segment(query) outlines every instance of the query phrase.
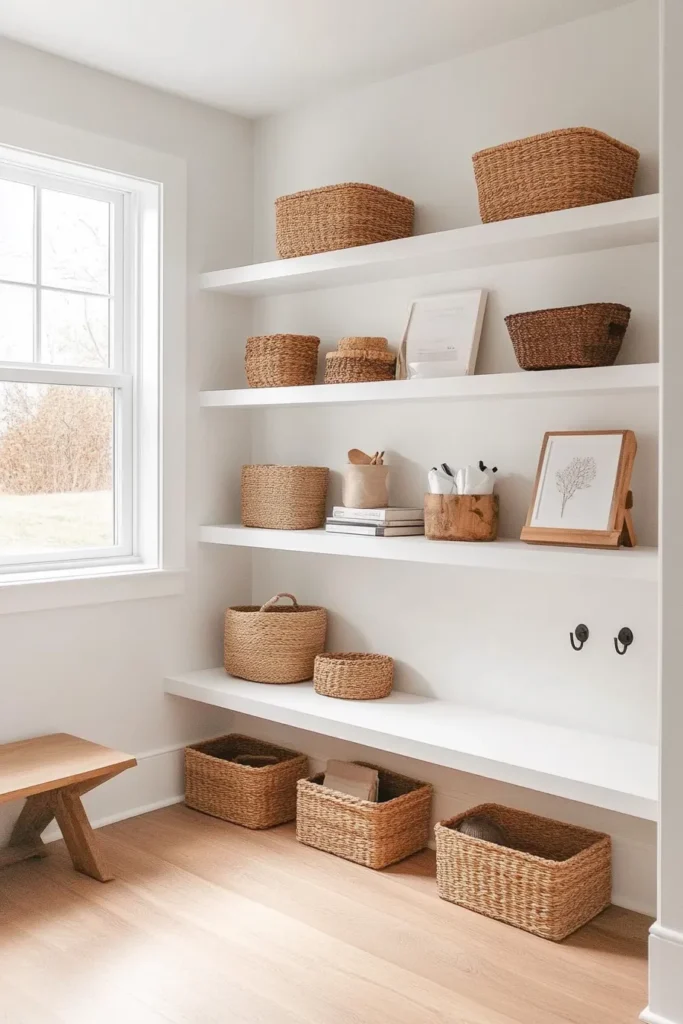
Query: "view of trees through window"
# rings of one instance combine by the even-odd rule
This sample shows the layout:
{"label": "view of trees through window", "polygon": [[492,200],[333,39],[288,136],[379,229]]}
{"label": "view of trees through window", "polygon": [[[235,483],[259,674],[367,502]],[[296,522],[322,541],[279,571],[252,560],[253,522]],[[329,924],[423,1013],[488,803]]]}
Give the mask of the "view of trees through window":
{"label": "view of trees through window", "polygon": [[[0,178],[0,362],[100,369],[110,367],[113,344],[112,204],[107,201]],[[5,364],[0,389],[0,553],[13,554],[71,548],[103,548],[115,544],[113,476],[114,389],[102,387],[33,383],[11,381],[11,370]]]}

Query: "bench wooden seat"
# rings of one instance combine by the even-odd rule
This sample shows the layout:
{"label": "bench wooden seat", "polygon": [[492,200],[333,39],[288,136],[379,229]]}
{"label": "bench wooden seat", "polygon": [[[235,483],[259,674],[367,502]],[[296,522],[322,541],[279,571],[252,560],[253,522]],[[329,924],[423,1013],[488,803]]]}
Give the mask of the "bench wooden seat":
{"label": "bench wooden seat", "polygon": [[0,804],[25,797],[26,802],[16,822],[7,848],[0,851],[0,867],[31,857],[43,857],[48,853],[40,837],[53,819],[57,820],[75,869],[101,881],[108,881],[113,877],[106,864],[81,801],[82,795],[136,764],[134,757],[65,733],[59,733],[17,742],[0,745]]}

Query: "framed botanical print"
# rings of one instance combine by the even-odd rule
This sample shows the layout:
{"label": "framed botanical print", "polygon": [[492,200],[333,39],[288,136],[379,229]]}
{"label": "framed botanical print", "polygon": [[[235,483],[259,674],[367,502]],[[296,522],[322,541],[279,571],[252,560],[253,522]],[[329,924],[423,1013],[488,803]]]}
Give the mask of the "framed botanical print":
{"label": "framed botanical print", "polygon": [[631,506],[630,480],[637,447],[635,434],[629,430],[575,432],[547,432],[543,441],[531,504],[521,538],[525,542],[615,548],[622,545],[634,547],[636,542],[630,510]]}

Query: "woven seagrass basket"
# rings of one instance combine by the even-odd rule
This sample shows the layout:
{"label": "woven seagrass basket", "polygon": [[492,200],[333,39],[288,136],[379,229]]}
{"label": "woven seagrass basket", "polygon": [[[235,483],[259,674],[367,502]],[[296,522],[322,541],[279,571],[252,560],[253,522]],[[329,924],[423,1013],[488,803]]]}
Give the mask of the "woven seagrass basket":
{"label": "woven seagrass basket", "polygon": [[317,528],[324,525],[326,500],[329,472],[326,467],[262,465],[248,465],[241,468],[241,523],[246,527],[288,530],[300,530]]}
{"label": "woven seagrass basket", "polygon": [[410,236],[413,229],[414,205],[411,200],[376,186],[360,183],[343,183],[283,196],[276,200],[276,249],[282,259],[341,249]]}
{"label": "woven seagrass basket", "polygon": [[388,341],[385,337],[369,336],[348,336],[340,339],[338,343],[338,351],[343,352],[348,354],[360,352],[364,353],[371,352],[386,352],[388,348]]}
{"label": "woven seagrass basket", "polygon": [[267,336],[254,336],[247,339],[245,358],[245,367],[248,386],[253,388],[310,385],[315,384],[317,369],[317,358],[320,341],[319,337],[291,334],[278,334]]}
{"label": "woven seagrass basket", "polygon": [[394,380],[395,376],[396,357],[394,353],[382,351],[375,349],[330,352],[326,354],[324,384]]}
{"label": "woven seagrass basket", "polygon": [[[551,940],[560,941],[585,924],[611,903],[611,841],[608,835],[494,804],[484,804],[436,825],[437,871],[437,889],[440,897],[464,907]],[[511,846],[502,846],[461,833],[457,828],[463,818],[482,814],[502,830]]]}
{"label": "woven seagrass basket", "polygon": [[505,320],[519,366],[526,370],[605,366],[613,364],[619,352],[629,322],[631,311],[629,307],[614,303],[592,303],[581,305],[539,310],[509,315]]}
{"label": "woven seagrass basket", "polygon": [[584,127],[574,127],[537,135],[479,151],[472,156],[482,222],[489,222],[632,197],[639,155],[637,150],[599,131]]}
{"label": "woven seagrass basket", "polygon": [[353,700],[371,700],[383,698],[390,694],[393,684],[394,663],[391,657],[377,654],[355,653],[324,653],[317,656],[315,660],[313,680],[316,693],[330,697]]}
{"label": "woven seagrass basket", "polygon": [[[285,748],[238,734],[231,734],[185,747],[185,802],[187,806],[207,814],[253,829],[265,829],[294,819],[296,811],[296,782],[308,774],[308,760],[306,756]],[[270,755],[277,759],[274,764],[259,768],[236,763],[231,759],[244,754]]]}
{"label": "woven seagrass basket", "polygon": [[[324,608],[299,604],[292,594],[278,594],[262,606],[237,606],[227,609],[225,616],[224,639],[224,665],[229,675],[259,683],[289,683],[312,679],[316,656],[324,650],[328,615]],[[292,606],[276,604],[283,597],[289,597],[293,602]]]}
{"label": "woven seagrass basket", "polygon": [[299,780],[297,787],[297,839],[303,843],[374,869],[382,869],[423,849],[429,841],[432,786],[362,762],[354,762],[379,770],[379,802],[366,801],[323,787],[323,773],[307,780]]}

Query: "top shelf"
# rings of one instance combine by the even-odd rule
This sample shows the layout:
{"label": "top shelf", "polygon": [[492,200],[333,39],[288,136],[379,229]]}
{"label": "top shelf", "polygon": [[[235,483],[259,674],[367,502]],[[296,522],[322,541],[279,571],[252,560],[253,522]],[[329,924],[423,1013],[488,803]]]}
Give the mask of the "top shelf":
{"label": "top shelf", "polygon": [[205,273],[200,276],[201,289],[222,291],[228,294],[254,297],[394,279],[432,273],[463,270],[485,266],[575,254],[626,246],[657,242],[659,229],[659,194],[645,196],[445,231],[341,250]]}

